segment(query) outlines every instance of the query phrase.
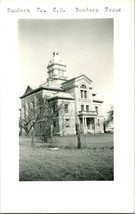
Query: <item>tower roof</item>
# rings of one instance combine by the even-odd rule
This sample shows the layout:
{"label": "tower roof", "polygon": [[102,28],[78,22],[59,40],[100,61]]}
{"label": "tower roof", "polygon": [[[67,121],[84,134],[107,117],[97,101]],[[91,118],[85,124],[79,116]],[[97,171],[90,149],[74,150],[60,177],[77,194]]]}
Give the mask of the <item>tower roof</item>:
{"label": "tower roof", "polygon": [[52,58],[49,62],[47,67],[51,67],[49,66],[56,64],[61,65],[66,67],[65,63],[61,57],[60,58],[59,52],[56,48],[53,53],[53,57]]}

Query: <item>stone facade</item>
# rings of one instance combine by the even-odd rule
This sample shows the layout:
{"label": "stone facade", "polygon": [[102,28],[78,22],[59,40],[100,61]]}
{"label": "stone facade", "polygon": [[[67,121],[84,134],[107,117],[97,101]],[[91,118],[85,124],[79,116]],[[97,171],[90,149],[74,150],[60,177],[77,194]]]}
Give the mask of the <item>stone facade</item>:
{"label": "stone facade", "polygon": [[52,105],[52,109],[57,102],[57,106],[64,106],[59,109],[59,113],[53,122],[53,126],[54,134],[63,135],[69,135],[76,134],[75,125],[79,123],[81,132],[84,133],[103,133],[104,131],[103,126],[103,122],[104,118],[102,114],[102,109],[103,101],[98,100],[94,99],[96,94],[93,93],[92,80],[87,77],[87,76],[83,74],[77,77],[68,80],[66,74],[66,66],[64,62],[60,56],[59,57],[59,53],[56,49],[53,53],[53,58],[49,62],[47,67],[48,77],[46,83],[43,84],[36,88],[28,86],[25,92],[21,97],[21,117],[25,117],[28,112],[29,106],[32,105],[34,106],[35,99],[35,95],[39,95],[43,97],[47,97],[48,101]]}

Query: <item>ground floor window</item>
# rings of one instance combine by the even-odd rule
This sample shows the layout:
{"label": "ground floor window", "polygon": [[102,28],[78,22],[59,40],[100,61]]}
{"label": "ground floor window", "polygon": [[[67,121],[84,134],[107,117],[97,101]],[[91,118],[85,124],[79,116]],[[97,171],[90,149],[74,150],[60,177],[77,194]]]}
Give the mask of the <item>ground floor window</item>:
{"label": "ground floor window", "polygon": [[56,121],[54,119],[53,123],[53,127],[56,128]]}
{"label": "ground floor window", "polygon": [[70,127],[70,123],[69,119],[66,119],[66,127]]}
{"label": "ground floor window", "polygon": [[95,110],[97,113],[98,115],[98,106],[95,106]]}

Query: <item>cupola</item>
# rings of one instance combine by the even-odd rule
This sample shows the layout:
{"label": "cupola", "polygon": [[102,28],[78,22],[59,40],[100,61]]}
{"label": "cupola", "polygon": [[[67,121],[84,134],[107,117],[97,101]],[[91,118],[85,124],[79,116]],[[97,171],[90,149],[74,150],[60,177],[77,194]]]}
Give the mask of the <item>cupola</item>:
{"label": "cupola", "polygon": [[52,58],[49,62],[47,67],[48,77],[47,81],[49,84],[49,86],[60,86],[60,84],[66,81],[67,81],[66,70],[66,66],[63,60],[60,56],[59,52],[56,48],[53,53],[53,57]]}

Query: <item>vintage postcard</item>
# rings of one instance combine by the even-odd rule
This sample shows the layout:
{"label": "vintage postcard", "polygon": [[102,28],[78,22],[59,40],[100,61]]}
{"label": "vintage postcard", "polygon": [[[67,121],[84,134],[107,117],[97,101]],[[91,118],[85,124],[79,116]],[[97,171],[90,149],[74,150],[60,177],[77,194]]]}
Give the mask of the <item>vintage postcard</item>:
{"label": "vintage postcard", "polygon": [[1,55],[1,153],[1,213],[117,213],[134,213],[134,198],[133,194],[134,180],[134,123],[133,117],[134,113],[134,97],[133,90],[134,82],[133,34],[134,0],[125,0],[117,2],[113,1],[68,1],[26,1],[0,1]]}

